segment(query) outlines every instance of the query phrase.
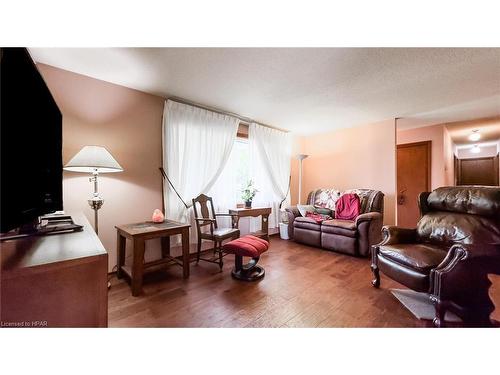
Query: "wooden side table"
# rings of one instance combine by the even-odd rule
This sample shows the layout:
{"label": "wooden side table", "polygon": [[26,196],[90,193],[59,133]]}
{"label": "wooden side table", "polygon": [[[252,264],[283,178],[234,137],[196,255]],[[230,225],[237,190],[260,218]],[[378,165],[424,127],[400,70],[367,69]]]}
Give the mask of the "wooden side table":
{"label": "wooden side table", "polygon": [[238,219],[242,217],[256,217],[261,216],[261,230],[256,232],[250,233],[252,235],[263,238],[269,241],[268,220],[269,216],[271,213],[271,207],[256,207],[254,208],[238,208],[229,210],[229,214],[238,216]]}
{"label": "wooden side table", "polygon": [[[115,226],[117,230],[117,278],[122,278],[124,274],[130,278],[131,282],[132,295],[137,296],[141,294],[144,270],[149,267],[170,263],[181,265],[183,268],[183,277],[188,279],[189,275],[190,254],[189,253],[189,231],[190,225],[177,222],[170,220],[166,220],[162,223],[144,222]],[[145,241],[150,239],[161,238],[161,242],[162,258],[153,262],[144,263]],[[182,237],[182,261],[170,255],[170,236],[180,234]],[[133,241],[133,262],[132,267],[125,265],[125,255],[126,239]]]}

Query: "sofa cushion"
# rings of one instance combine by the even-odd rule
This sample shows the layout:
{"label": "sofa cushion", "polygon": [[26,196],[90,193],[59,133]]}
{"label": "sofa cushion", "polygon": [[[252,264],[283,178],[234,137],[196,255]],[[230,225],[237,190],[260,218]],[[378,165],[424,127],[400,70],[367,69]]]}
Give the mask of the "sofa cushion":
{"label": "sofa cushion", "polygon": [[348,220],[333,219],[331,220],[327,220],[322,223],[321,231],[325,233],[337,234],[354,238],[357,236],[357,228],[355,222]]}
{"label": "sofa cushion", "polygon": [[333,220],[328,220],[323,222],[323,225],[328,226],[337,227],[350,230],[356,230],[356,225],[355,221],[351,220],[331,219]]}
{"label": "sofa cushion", "polygon": [[319,224],[314,220],[312,218],[304,217],[298,217],[294,220],[293,224],[295,228],[299,228],[308,229],[316,231],[320,231],[321,229],[321,224]]}
{"label": "sofa cushion", "polygon": [[401,244],[381,245],[379,248],[379,253],[383,256],[405,266],[425,272],[429,271],[439,265],[446,255],[447,251],[437,246],[423,243],[418,243],[414,244]]}

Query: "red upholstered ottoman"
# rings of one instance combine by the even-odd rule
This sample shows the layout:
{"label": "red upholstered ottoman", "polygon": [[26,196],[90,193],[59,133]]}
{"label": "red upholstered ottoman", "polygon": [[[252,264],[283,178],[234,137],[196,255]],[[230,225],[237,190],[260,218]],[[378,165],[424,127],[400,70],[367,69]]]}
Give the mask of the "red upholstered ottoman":
{"label": "red upholstered ottoman", "polygon": [[[260,255],[268,250],[269,244],[268,242],[260,238],[251,235],[247,235],[229,242],[223,246],[223,251],[226,253],[235,255],[235,266],[232,271],[232,276],[240,280],[253,281],[263,278],[265,274],[265,270],[261,266],[257,265]],[[243,265],[243,258],[244,256],[252,258],[247,264]]]}

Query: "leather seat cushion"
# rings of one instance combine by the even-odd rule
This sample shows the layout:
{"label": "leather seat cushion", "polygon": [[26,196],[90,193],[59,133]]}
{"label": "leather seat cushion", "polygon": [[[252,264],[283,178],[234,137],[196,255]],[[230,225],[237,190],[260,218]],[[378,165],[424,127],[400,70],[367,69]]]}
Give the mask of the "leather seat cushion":
{"label": "leather seat cushion", "polygon": [[323,233],[327,233],[336,234],[353,238],[357,237],[357,227],[354,221],[346,220],[334,219],[332,220],[324,221],[322,225],[321,230]]}
{"label": "leather seat cushion", "polygon": [[426,272],[437,266],[445,258],[447,251],[430,244],[419,243],[417,244],[402,244],[382,245],[378,248],[381,255],[395,262],[411,268],[416,269],[422,272]]}
{"label": "leather seat cushion", "polygon": [[245,256],[254,258],[258,257],[263,253],[268,250],[269,244],[268,242],[260,238],[250,235],[245,236],[229,242],[223,246],[223,252],[229,253],[241,256]]}
{"label": "leather seat cushion", "polygon": [[309,229],[311,230],[320,231],[321,229],[321,224],[318,223],[314,220],[310,218],[306,217],[296,217],[294,221],[294,227],[297,228]]}
{"label": "leather seat cushion", "polygon": [[332,220],[328,220],[323,222],[323,225],[330,226],[339,227],[345,229],[352,230],[356,230],[356,225],[355,221],[351,220],[333,219]]}

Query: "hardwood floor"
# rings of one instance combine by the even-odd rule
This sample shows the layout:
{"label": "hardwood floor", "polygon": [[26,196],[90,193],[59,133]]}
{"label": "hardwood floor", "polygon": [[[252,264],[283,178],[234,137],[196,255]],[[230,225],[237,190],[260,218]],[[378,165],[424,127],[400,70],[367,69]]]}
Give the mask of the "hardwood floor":
{"label": "hardwood floor", "polygon": [[[389,289],[400,285],[382,275],[381,289],[371,287],[371,273],[368,259],[361,259],[285,241],[273,235],[270,250],[262,256],[259,263],[266,269],[266,277],[259,282],[251,283],[234,280],[229,273],[235,260],[231,254],[226,257],[223,272],[219,272],[217,265],[207,263],[191,264],[191,277],[187,280],[182,279],[182,268],[173,266],[162,269],[146,276],[141,297],[132,297],[129,285],[123,280],[112,279],[112,287],[109,291],[109,327],[420,327],[431,325],[417,319],[392,296]],[[500,280],[496,278],[491,290],[493,300],[500,301]],[[498,308],[491,317],[498,319]]]}

